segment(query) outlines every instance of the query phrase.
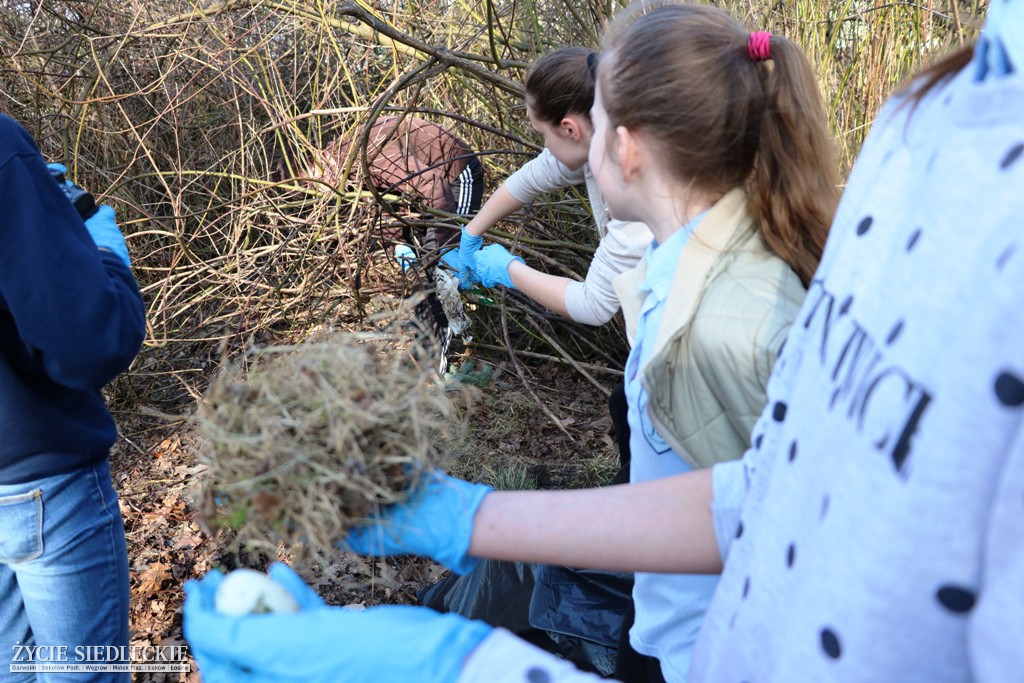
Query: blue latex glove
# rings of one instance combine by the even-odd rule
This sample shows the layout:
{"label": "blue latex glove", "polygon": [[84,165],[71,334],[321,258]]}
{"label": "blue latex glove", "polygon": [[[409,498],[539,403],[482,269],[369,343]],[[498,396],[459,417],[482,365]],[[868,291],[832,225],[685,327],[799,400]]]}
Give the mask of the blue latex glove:
{"label": "blue latex glove", "polygon": [[401,265],[403,272],[407,272],[418,260],[414,251],[411,246],[404,244],[397,244],[394,249],[394,256],[397,262]]}
{"label": "blue latex glove", "polygon": [[47,167],[53,179],[61,183],[65,195],[83,219],[87,219],[93,216],[98,209],[91,194],[73,183],[66,177],[66,168],[63,164],[55,163],[48,163]]}
{"label": "blue latex glove", "polygon": [[99,206],[97,211],[92,217],[85,221],[85,225],[98,248],[108,250],[120,258],[127,266],[131,266],[128,250],[123,236],[115,221],[115,211],[109,206],[104,204]]}
{"label": "blue latex glove", "polygon": [[[462,263],[460,258],[458,249],[451,249],[441,255],[440,260],[441,264],[448,269],[456,273],[462,272]],[[460,280],[459,288],[463,290],[467,290],[480,283],[479,277],[478,279],[472,270],[468,270],[467,281]]]}
{"label": "blue latex glove", "polygon": [[55,163],[48,163],[47,168],[51,170],[51,173],[55,171],[60,174],[65,176],[65,184],[69,186],[73,184],[66,179],[67,170],[65,164]]}
{"label": "blue latex glove", "polygon": [[455,249],[451,249],[441,254],[440,259],[441,264],[456,273],[460,273],[462,266],[462,262],[459,256],[459,251],[456,247]]}
{"label": "blue latex glove", "polygon": [[526,264],[521,257],[511,255],[503,246],[494,244],[480,250],[475,257],[475,264],[472,269],[472,277],[485,287],[493,287],[500,285],[510,288],[515,289],[508,272],[509,265],[514,261]]}
{"label": "blue latex glove", "polygon": [[458,574],[468,574],[476,565],[478,560],[467,555],[471,541],[474,519],[484,497],[493,490],[490,486],[462,481],[436,471],[426,473],[416,492],[407,502],[386,507],[376,521],[349,534],[342,547],[364,555],[383,556],[409,554],[430,557]]}
{"label": "blue latex glove", "polygon": [[[193,639],[187,634],[191,624],[185,624],[186,634],[190,641],[190,652],[198,663],[205,681],[228,681],[261,680],[242,670],[241,665],[206,647],[205,639],[200,635]],[[284,587],[296,600],[302,611],[325,608],[326,604],[319,595],[308,586],[299,575],[286,565],[276,562],[270,568],[268,573],[272,579]],[[202,583],[195,581],[186,582],[185,589],[188,597],[184,606],[187,613],[191,606],[193,614],[203,615],[196,621],[203,622],[206,612],[214,612],[214,598],[217,588],[224,579],[224,575],[219,571],[213,570],[203,579]],[[217,618],[228,619],[218,613]]]}
{"label": "blue latex glove", "polygon": [[481,248],[483,241],[483,237],[469,234],[464,226],[461,231],[459,247],[459,258],[460,264],[458,274],[460,282],[460,287],[464,289],[471,285],[470,278],[470,272],[474,267],[476,254]]}
{"label": "blue latex glove", "polygon": [[183,630],[205,683],[251,682],[356,683],[399,681],[406,683],[455,683],[466,658],[492,630],[490,626],[452,614],[441,614],[425,608],[398,606],[375,607],[360,611],[325,606],[294,572],[282,565],[273,565],[270,575],[294,594],[304,609],[291,614],[264,614],[235,617],[222,616],[214,610],[214,594],[223,576],[213,571],[202,580],[185,583],[186,599],[183,609]]}

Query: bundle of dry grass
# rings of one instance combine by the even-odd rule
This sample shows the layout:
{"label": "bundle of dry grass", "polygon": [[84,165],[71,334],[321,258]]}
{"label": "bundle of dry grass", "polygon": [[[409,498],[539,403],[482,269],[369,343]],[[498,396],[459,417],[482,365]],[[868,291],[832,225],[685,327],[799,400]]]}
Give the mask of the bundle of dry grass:
{"label": "bundle of dry grass", "polygon": [[235,363],[213,380],[197,414],[201,459],[210,466],[201,488],[201,512],[209,526],[231,526],[242,549],[274,553],[282,543],[299,563],[314,561],[327,567],[335,543],[384,505],[402,501],[414,487],[421,472],[441,464],[444,449],[465,425],[466,390],[451,390],[441,381],[421,343],[406,334],[334,333],[319,341],[284,347],[269,347],[247,356],[246,365]]}

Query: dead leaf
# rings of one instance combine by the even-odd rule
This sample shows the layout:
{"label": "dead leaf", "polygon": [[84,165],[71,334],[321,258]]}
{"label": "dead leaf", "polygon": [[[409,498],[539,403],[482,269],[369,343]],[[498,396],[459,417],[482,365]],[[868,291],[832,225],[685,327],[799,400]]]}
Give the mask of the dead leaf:
{"label": "dead leaf", "polygon": [[140,577],[140,585],[137,591],[144,596],[151,596],[161,591],[163,581],[173,579],[171,565],[159,562],[154,562],[147,567]]}

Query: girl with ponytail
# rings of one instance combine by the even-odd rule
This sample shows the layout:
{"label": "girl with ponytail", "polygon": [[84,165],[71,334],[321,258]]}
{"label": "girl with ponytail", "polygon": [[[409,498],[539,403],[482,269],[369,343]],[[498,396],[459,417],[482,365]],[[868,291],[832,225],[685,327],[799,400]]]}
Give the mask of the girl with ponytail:
{"label": "girl with ponytail", "polygon": [[[752,428],[766,403],[766,383],[820,259],[837,200],[835,165],[825,116],[811,67],[799,49],[787,39],[762,32],[750,33],[723,11],[713,7],[647,2],[632,6],[611,25],[597,71],[589,165],[615,219],[646,223],[655,238],[637,268],[615,279],[632,346],[625,373],[631,453],[630,481],[639,484],[741,457],[750,443]],[[625,681],[685,681],[699,628],[717,582],[716,576],[637,573],[633,593],[636,619],[620,645],[617,679]]]}

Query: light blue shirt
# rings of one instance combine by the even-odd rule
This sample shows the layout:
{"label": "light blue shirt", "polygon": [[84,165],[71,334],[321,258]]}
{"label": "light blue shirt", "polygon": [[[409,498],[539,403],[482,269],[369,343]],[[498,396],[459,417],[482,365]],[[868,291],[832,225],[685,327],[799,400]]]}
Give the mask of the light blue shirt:
{"label": "light blue shirt", "polygon": [[[696,226],[708,212],[704,211],[662,243],[652,242],[647,249],[645,277],[639,288],[647,294],[641,307],[635,343],[627,359],[625,388],[629,410],[628,416],[631,432],[631,462],[630,481],[635,482],[646,481],[689,470],[685,462],[670,450],[669,446],[651,425],[647,411],[647,396],[642,385],[642,370],[650,360],[664,311],[664,306],[683,250]],[[652,470],[647,467],[657,460],[667,461]],[[653,457],[635,457],[640,453],[653,452]]]}
{"label": "light blue shirt", "polygon": [[[640,287],[646,294],[639,316],[636,339],[627,361],[625,387],[628,405],[628,419],[631,431],[630,444],[631,455],[630,478],[632,482],[648,481],[690,470],[683,459],[667,445],[651,424],[647,410],[647,396],[642,384],[643,370],[650,360],[663,316],[665,304],[685,245],[705,212],[696,217],[660,245],[653,243],[648,247],[645,278]],[[717,576],[636,573],[633,595],[637,615],[630,635],[631,645],[637,652],[658,658],[667,683],[681,683],[686,680],[693,648],[706,610],[717,583]]]}

